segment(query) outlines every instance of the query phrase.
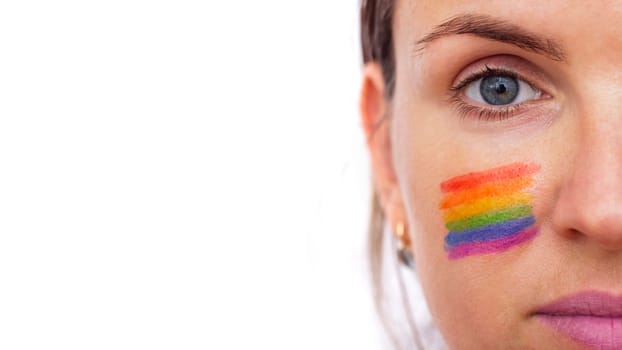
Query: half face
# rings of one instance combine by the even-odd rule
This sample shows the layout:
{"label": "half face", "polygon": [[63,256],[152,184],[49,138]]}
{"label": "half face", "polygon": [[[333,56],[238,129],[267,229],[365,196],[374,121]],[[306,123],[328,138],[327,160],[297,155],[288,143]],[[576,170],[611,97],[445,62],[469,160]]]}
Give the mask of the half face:
{"label": "half face", "polygon": [[449,346],[455,349],[525,349],[622,348],[622,184],[622,1],[543,1],[432,1],[398,0],[393,27],[396,62],[396,92],[383,108],[371,108],[376,115],[389,114],[382,132],[390,147],[371,142],[375,180],[390,220],[407,220],[418,271],[428,304]]}

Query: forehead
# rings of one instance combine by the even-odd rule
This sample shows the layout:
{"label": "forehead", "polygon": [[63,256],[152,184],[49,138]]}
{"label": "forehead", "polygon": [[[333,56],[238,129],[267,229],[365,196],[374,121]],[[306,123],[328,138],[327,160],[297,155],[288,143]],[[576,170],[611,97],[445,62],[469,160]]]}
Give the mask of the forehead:
{"label": "forehead", "polygon": [[[564,53],[564,61],[571,64],[562,68],[577,77],[583,74],[608,74],[622,71],[622,0],[610,1],[551,0],[547,1],[535,0],[460,0],[396,0],[393,25],[394,49],[396,56],[396,68],[398,78],[405,73],[404,68],[417,71],[416,77],[423,77],[431,66],[466,59],[464,43],[461,51],[456,49],[458,35],[447,35],[438,40],[421,44],[422,40],[439,30],[443,24],[457,18],[475,18],[481,16],[504,24],[505,33],[511,32],[506,28],[517,28],[519,32],[528,33],[530,37],[536,37],[543,43],[551,42]],[[528,51],[497,52],[497,54],[522,54]],[[487,44],[491,54],[495,52],[494,46]],[[480,43],[480,54],[484,51]],[[621,80],[622,73],[616,73]],[[469,53],[475,55],[475,49]]]}
{"label": "forehead", "polygon": [[615,33],[619,38],[622,34],[622,1],[551,0],[547,1],[535,0],[520,0],[516,1],[500,0],[396,0],[394,28],[397,35],[404,32],[421,37],[438,25],[455,16],[463,14],[480,14],[487,15],[516,24],[528,30],[561,39],[578,35],[583,36],[587,32],[604,32]]}

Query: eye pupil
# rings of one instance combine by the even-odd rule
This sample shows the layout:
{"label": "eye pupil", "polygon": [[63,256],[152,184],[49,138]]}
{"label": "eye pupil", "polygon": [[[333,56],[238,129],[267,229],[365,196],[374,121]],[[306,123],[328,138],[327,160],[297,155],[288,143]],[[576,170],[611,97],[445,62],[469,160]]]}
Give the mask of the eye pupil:
{"label": "eye pupil", "polygon": [[491,105],[504,105],[512,103],[517,97],[519,93],[519,85],[517,80],[513,77],[501,75],[493,75],[482,79],[480,86],[480,92],[484,100]]}

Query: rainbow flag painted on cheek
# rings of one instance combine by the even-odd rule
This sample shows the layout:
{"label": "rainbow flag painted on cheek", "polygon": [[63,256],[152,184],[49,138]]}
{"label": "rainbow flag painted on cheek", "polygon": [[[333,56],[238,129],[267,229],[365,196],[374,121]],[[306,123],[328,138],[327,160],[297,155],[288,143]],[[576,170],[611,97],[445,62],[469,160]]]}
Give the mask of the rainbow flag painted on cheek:
{"label": "rainbow flag painted on cheek", "polygon": [[533,183],[533,175],[539,171],[540,167],[535,164],[515,163],[486,171],[471,173],[453,178],[441,184],[441,191],[446,194],[439,206],[444,212],[443,218],[446,227],[449,231],[445,238],[445,246],[449,259],[456,259],[474,255],[502,252],[534,238],[539,233],[535,218],[532,213],[532,195],[526,191]]}

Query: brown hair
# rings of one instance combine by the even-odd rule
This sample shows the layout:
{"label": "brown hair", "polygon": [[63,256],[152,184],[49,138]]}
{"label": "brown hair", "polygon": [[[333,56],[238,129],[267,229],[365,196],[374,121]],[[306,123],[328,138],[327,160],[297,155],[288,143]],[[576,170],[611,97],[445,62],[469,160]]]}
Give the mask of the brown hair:
{"label": "brown hair", "polygon": [[386,86],[387,97],[392,96],[395,83],[395,69],[392,28],[392,24],[395,0],[362,0],[361,9],[361,39],[363,59],[364,63],[375,61],[380,63]]}
{"label": "brown hair", "polygon": [[[393,50],[392,27],[394,0],[362,0],[360,21],[361,25],[361,40],[363,63],[376,62],[380,63],[387,90],[386,97],[391,98],[394,87],[394,70],[395,66]],[[382,277],[382,253],[383,233],[385,217],[381,207],[377,193],[373,191],[369,229],[370,263],[376,302],[382,291],[380,289]]]}
{"label": "brown hair", "polygon": [[[412,317],[409,312],[410,306],[405,290],[399,267],[396,261],[397,279],[397,288],[400,294],[401,309],[406,311],[404,317],[408,327],[406,332],[398,330],[395,324],[395,316],[388,299],[389,292],[386,286],[385,266],[388,261],[384,255],[386,239],[384,235],[385,217],[377,194],[374,189],[372,200],[368,239],[370,269],[374,296],[374,303],[383,325],[395,347],[399,349],[404,348],[422,348],[420,338]],[[380,64],[385,84],[385,98],[391,100],[395,87],[395,62],[392,27],[395,0],[362,0],[360,17],[362,54],[364,63],[376,62]],[[409,339],[402,339],[406,335]],[[395,250],[395,244],[391,247]]]}

